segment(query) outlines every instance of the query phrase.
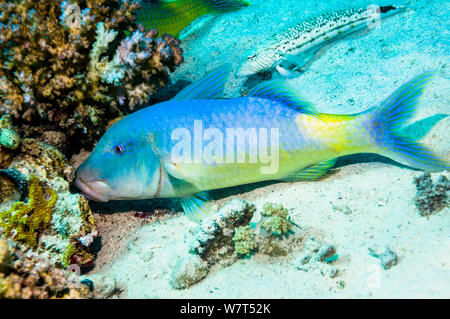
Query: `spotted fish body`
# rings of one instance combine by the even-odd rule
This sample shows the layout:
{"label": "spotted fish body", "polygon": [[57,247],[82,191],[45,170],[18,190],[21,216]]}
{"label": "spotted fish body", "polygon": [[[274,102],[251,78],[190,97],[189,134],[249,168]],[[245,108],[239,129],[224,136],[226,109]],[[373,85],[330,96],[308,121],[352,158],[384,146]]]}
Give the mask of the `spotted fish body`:
{"label": "spotted fish body", "polygon": [[[127,116],[113,125],[100,140],[91,155],[77,170],[76,185],[93,200],[106,201],[117,199],[134,199],[179,197],[185,213],[193,220],[197,221],[213,211],[203,191],[268,180],[313,180],[322,176],[332,167],[339,156],[364,152],[382,154],[409,166],[430,171],[448,169],[449,165],[423,146],[401,133],[402,126],[411,117],[426,83],[431,77],[432,73],[425,73],[416,77],[396,91],[378,106],[361,113],[343,115],[325,114],[317,112],[312,105],[284,86],[282,82],[274,81],[263,83],[252,89],[247,96],[229,99],[216,99],[222,91],[231,67],[223,66],[180,92],[173,100],[149,107]],[[239,133],[235,136],[236,142],[229,148],[227,136],[230,128],[235,129],[239,128],[246,132],[261,132],[267,129],[265,142],[260,133],[256,140],[247,138],[238,142]],[[271,158],[273,162],[269,163],[259,156],[252,162],[250,149],[255,146],[277,156]],[[186,157],[181,160],[175,156],[181,149]],[[187,141],[187,148],[178,148],[180,141]],[[207,135],[205,129],[214,129],[216,133]],[[211,162],[207,157],[213,153],[215,157]],[[232,160],[226,160],[232,149]],[[271,170],[266,170],[272,163],[276,163]],[[212,144],[215,152],[207,151]],[[239,155],[243,155],[244,160],[238,161]],[[200,131],[196,125],[204,129]]]}
{"label": "spotted fish body", "polygon": [[166,0],[148,1],[141,1],[141,8],[136,12],[137,22],[142,24],[147,29],[156,28],[160,34],[166,33],[179,37],[179,33],[193,21],[203,15],[210,13],[217,13],[233,11],[249,5],[248,2],[240,0]]}
{"label": "spotted fish body", "polygon": [[300,23],[272,36],[254,51],[248,54],[246,61],[244,61],[236,74],[238,76],[246,76],[272,68],[276,63],[289,57],[291,58],[295,56],[296,63],[301,67],[312,57],[317,50],[332,41],[356,31],[375,26],[379,18],[383,18],[399,12],[405,8],[401,6],[389,6],[381,7],[376,5],[372,5],[368,7],[343,10],[325,14]]}

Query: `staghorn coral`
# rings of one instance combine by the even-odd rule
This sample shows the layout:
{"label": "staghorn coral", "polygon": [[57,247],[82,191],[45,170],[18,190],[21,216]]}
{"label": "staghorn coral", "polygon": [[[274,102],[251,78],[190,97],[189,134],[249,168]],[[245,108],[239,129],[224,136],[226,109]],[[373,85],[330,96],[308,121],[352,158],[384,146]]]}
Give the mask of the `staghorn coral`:
{"label": "staghorn coral", "polygon": [[417,190],[414,200],[416,206],[419,211],[421,216],[428,216],[443,209],[449,205],[449,199],[448,194],[450,190],[450,183],[447,177],[443,175],[439,176],[438,180],[433,184],[430,173],[424,173],[419,177],[415,177],[414,180]]}
{"label": "staghorn coral", "polygon": [[31,177],[29,188],[28,202],[15,202],[10,209],[2,212],[0,212],[0,226],[7,236],[13,236],[13,238],[19,241],[24,242],[34,249],[37,245],[38,231],[42,229],[46,229],[49,225],[52,217],[52,209],[54,206],[58,197],[55,191],[48,189],[49,196],[48,200],[45,193],[39,184],[39,180],[35,177]]}
{"label": "staghorn coral", "polygon": [[149,96],[168,81],[168,70],[173,71],[183,60],[178,40],[166,34],[159,38],[156,30],[145,31],[136,24],[133,12],[139,8],[139,1],[98,0],[76,1],[44,1],[22,0],[10,1],[0,0],[0,114],[9,113],[21,137],[41,137],[46,131],[60,132],[66,136],[67,152],[75,152],[83,146],[90,147],[103,133],[109,121],[124,114],[137,105],[147,102]]}

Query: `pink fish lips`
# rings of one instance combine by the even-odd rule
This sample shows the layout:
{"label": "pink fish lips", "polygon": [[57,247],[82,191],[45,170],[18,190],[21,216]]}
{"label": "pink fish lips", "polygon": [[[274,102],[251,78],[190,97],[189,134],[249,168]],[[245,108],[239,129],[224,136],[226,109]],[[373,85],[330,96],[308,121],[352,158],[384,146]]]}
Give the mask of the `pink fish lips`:
{"label": "pink fish lips", "polygon": [[97,201],[102,202],[108,202],[111,198],[111,189],[104,181],[100,180],[96,180],[85,182],[81,180],[78,176],[75,181],[75,185],[81,190],[88,199]]}

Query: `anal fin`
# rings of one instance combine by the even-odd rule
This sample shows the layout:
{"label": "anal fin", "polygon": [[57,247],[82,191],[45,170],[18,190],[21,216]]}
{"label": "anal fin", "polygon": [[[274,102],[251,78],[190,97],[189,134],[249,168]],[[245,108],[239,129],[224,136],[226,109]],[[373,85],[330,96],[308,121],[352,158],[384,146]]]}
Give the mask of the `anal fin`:
{"label": "anal fin", "polygon": [[182,208],[188,219],[194,222],[199,223],[203,220],[202,219],[216,212],[217,211],[214,205],[209,202],[209,194],[206,192],[201,192],[188,197],[181,198],[181,204]]}
{"label": "anal fin", "polygon": [[333,167],[337,160],[337,157],[329,160],[312,165],[297,172],[282,179],[282,181],[292,182],[297,181],[314,180],[318,179],[326,174],[331,167]]}

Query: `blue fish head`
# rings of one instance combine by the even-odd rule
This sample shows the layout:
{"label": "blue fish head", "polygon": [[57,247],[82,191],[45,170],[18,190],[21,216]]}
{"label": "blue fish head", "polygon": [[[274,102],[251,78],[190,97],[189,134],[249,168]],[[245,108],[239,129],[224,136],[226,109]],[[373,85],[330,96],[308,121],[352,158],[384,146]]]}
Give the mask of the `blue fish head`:
{"label": "blue fish head", "polygon": [[152,135],[125,117],[115,124],[104,134],[87,160],[79,166],[76,172],[75,185],[90,199],[105,202],[110,200],[150,198],[157,193],[160,182],[160,162],[159,157],[152,144]]}

